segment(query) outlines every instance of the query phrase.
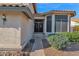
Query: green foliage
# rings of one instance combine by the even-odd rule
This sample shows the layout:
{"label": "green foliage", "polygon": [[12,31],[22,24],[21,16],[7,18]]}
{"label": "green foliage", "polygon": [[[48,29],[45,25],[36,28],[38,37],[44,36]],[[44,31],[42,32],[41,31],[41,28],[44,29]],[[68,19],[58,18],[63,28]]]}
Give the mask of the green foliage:
{"label": "green foliage", "polygon": [[69,43],[70,42],[74,42],[79,43],[79,32],[58,32],[60,33],[50,35],[49,34],[48,39],[51,45],[57,49],[61,49],[66,47]]}
{"label": "green foliage", "polygon": [[65,36],[69,39],[70,42],[79,42],[79,32],[61,32],[63,33],[59,33],[57,34],[61,34]]}
{"label": "green foliage", "polygon": [[49,41],[52,46],[53,47],[57,49],[62,49],[66,47],[68,45],[69,41],[67,37],[61,34],[57,34],[55,35],[49,35],[48,38]]}

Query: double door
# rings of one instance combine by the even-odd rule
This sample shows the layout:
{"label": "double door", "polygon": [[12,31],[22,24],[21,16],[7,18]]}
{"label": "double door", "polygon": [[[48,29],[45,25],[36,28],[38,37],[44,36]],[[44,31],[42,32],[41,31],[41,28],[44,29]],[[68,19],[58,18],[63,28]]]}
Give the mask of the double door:
{"label": "double door", "polygon": [[35,21],[34,28],[34,32],[43,32],[43,21]]}

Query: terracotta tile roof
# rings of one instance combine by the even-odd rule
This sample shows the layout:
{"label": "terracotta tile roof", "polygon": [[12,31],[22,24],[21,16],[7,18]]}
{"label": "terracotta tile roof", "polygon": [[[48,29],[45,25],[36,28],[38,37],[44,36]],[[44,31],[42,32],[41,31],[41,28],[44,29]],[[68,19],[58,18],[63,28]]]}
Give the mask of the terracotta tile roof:
{"label": "terracotta tile roof", "polygon": [[71,21],[75,22],[79,22],[79,18],[72,18]]}
{"label": "terracotta tile roof", "polygon": [[[27,3],[0,3],[0,7],[27,7]],[[36,4],[35,3],[31,3],[33,7],[35,14],[36,12]],[[30,4],[30,3],[29,2],[29,4]],[[29,7],[29,6],[28,5],[28,7]]]}
{"label": "terracotta tile roof", "polygon": [[24,3],[0,3],[0,7],[23,7],[28,6]]}

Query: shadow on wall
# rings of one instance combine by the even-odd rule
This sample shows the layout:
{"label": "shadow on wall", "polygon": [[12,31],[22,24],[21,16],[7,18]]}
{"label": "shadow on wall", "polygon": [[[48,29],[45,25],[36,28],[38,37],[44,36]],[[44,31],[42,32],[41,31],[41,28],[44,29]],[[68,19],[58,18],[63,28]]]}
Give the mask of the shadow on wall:
{"label": "shadow on wall", "polygon": [[20,23],[17,19],[16,21],[14,20],[15,21],[7,20],[4,22],[0,22],[0,29],[15,29],[19,30],[20,26]]}
{"label": "shadow on wall", "polygon": [[[4,11],[1,12],[0,10],[0,28],[5,28],[3,29],[7,28],[5,29],[9,28],[12,29],[13,28],[19,30],[19,29],[21,25],[21,20],[25,18],[24,14],[21,12],[12,11],[8,11],[2,12]],[[2,15],[3,15],[3,16],[2,17]]]}

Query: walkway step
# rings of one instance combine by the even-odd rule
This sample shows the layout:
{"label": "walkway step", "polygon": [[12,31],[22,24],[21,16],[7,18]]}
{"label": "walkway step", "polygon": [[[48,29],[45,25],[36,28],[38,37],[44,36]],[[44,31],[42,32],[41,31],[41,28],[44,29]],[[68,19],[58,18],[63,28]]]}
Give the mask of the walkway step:
{"label": "walkway step", "polygon": [[33,35],[33,39],[35,39],[35,41],[33,45],[32,50],[30,54],[30,56],[45,56],[43,48],[43,44],[42,40],[46,38],[47,36],[43,33],[34,33]]}
{"label": "walkway step", "polygon": [[42,39],[38,39],[40,38],[36,39],[35,38],[35,42],[33,46],[32,51],[30,54],[30,56],[44,56],[45,55],[44,52],[43,48]]}
{"label": "walkway step", "polygon": [[42,50],[36,50],[35,52],[31,52],[30,56],[45,56],[44,51]]}
{"label": "walkway step", "polygon": [[47,36],[45,34],[41,33],[34,33],[33,35],[33,39],[39,39],[37,38],[41,39],[45,39]]}

